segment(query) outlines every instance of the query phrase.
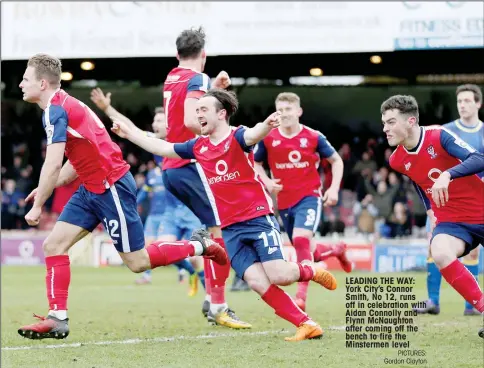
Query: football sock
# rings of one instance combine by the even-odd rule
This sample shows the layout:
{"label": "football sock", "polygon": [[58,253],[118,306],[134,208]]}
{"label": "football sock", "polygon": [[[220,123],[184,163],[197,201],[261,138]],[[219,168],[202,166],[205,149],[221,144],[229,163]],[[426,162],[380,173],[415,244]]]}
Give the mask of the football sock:
{"label": "football sock", "polygon": [[[297,259],[298,262],[301,262],[305,260],[311,260],[312,262],[313,256],[311,253],[310,246],[310,239],[303,237],[295,237],[293,240],[293,244],[296,251]],[[305,301],[306,301],[307,297],[307,292],[309,284],[308,281],[298,282],[297,288],[296,297]]]}
{"label": "football sock", "polygon": [[467,301],[477,310],[482,313],[484,312],[484,297],[477,281],[474,277],[458,259],[457,259],[440,271],[445,280]]}
{"label": "football sock", "polygon": [[297,327],[303,323],[309,321],[310,319],[294,302],[290,296],[277,286],[272,284],[264,294],[262,298],[266,303],[274,309],[275,314],[289,322]]}
{"label": "football sock", "polygon": [[152,269],[160,266],[164,266],[176,263],[190,256],[201,254],[202,246],[199,242],[180,241],[178,242],[166,242],[161,241],[150,244],[146,249],[149,256]]}
{"label": "football sock", "polygon": [[[478,260],[463,260],[463,262],[462,262],[469,272],[473,275],[477,282],[479,273],[479,265]],[[465,304],[465,309],[469,310],[474,308],[470,303],[466,301]]]}
{"label": "football sock", "polygon": [[428,297],[435,305],[439,305],[440,295],[441,282],[442,276],[440,271],[437,266],[434,262],[430,257],[427,261],[427,281]]}
{"label": "football sock", "polygon": [[59,319],[67,319],[67,308],[68,290],[71,278],[70,261],[68,255],[58,255],[56,256],[51,256],[45,257],[45,260],[47,272],[45,280],[46,282],[47,296],[49,303],[49,314],[54,316]]}

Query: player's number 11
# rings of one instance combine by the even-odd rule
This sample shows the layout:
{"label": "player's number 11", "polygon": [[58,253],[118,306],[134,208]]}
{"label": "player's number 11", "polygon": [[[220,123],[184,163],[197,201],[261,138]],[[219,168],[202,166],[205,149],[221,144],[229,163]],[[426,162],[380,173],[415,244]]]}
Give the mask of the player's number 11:
{"label": "player's number 11", "polygon": [[264,247],[269,247],[269,244],[268,237],[271,237],[273,240],[273,246],[281,246],[282,244],[282,239],[280,235],[276,230],[272,230],[272,231],[268,233],[264,232],[261,233],[258,238],[263,240],[264,244]]}

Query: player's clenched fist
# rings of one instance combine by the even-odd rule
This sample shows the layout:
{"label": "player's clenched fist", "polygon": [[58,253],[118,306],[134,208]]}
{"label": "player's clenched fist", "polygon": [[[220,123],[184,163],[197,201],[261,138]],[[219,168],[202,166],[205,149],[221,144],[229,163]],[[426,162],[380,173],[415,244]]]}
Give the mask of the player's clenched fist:
{"label": "player's clenched fist", "polygon": [[40,207],[32,207],[32,209],[25,215],[25,219],[29,226],[35,226],[39,224],[41,214],[42,210]]}
{"label": "player's clenched fist", "polygon": [[126,138],[130,135],[131,131],[131,129],[123,122],[114,117],[110,117],[113,122],[113,126],[111,127],[111,131],[122,138]]}
{"label": "player's clenched fist", "polygon": [[279,112],[273,112],[264,122],[272,128],[275,128],[279,126],[281,123],[281,113]]}
{"label": "player's clenched fist", "polygon": [[267,182],[266,185],[267,190],[272,194],[278,194],[283,188],[284,187],[280,184],[279,184],[281,180],[279,179],[272,179]]}
{"label": "player's clenched fist", "polygon": [[432,191],[432,198],[435,203],[438,207],[445,206],[445,203],[449,201],[449,197],[448,188],[451,178],[448,172],[444,171],[435,182],[431,189]]}
{"label": "player's clenched fist", "polygon": [[226,89],[227,88],[231,85],[231,81],[229,76],[227,72],[223,71],[221,71],[217,76],[214,81],[213,83],[213,87],[216,88]]}

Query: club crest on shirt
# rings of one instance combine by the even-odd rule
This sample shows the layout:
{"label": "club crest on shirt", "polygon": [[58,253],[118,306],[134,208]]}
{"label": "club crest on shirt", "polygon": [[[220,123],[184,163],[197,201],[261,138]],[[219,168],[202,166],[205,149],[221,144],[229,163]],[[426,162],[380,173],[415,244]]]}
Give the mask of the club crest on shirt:
{"label": "club crest on shirt", "polygon": [[279,140],[274,140],[272,143],[272,147],[275,147],[281,144],[281,141]]}
{"label": "club crest on shirt", "polygon": [[308,144],[308,142],[307,138],[301,138],[300,141],[300,147],[303,148],[307,148]]}
{"label": "club crest on shirt", "polygon": [[224,152],[227,152],[229,149],[230,145],[230,141],[227,141],[224,147]]}
{"label": "club crest on shirt", "polygon": [[431,158],[431,159],[435,159],[437,156],[436,152],[435,154],[435,150],[433,146],[434,145],[429,145],[427,148],[427,152],[428,152]]}
{"label": "club crest on shirt", "polygon": [[404,166],[406,171],[408,171],[409,170],[411,166],[411,162],[406,162]]}

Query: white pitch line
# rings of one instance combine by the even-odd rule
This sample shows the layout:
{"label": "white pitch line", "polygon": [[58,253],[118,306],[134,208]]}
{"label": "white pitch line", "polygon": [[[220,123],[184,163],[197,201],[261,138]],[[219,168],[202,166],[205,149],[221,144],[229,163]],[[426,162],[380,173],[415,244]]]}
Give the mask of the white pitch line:
{"label": "white pitch line", "polygon": [[[192,336],[183,336],[161,337],[149,339],[129,339],[123,340],[101,341],[82,342],[76,343],[51,345],[5,347],[1,348],[2,351],[15,351],[22,350],[45,349],[76,348],[86,346],[104,345],[127,344],[154,343],[155,342],[161,343],[182,340],[198,340],[228,337],[249,336],[279,334],[286,334],[290,332],[285,330],[272,330],[267,331],[245,332],[233,333],[211,334]],[[346,326],[330,326],[327,330],[344,330]]]}
{"label": "white pitch line", "polygon": [[[1,347],[2,352],[3,351],[36,350],[70,348],[77,348],[87,346],[112,345],[123,344],[159,343],[163,343],[184,340],[190,341],[191,340],[199,340],[221,338],[227,337],[250,336],[278,334],[286,334],[290,332],[286,330],[269,330],[267,331],[244,332],[232,333],[210,334],[191,336],[183,336],[161,337],[146,339],[134,338],[136,339],[99,341],[83,342],[66,344],[50,345],[27,346]],[[322,329],[329,330],[334,330],[338,331],[345,330],[346,326],[342,325],[343,326],[330,326]],[[448,326],[449,323],[443,324],[439,323],[434,323],[433,326]],[[452,325],[461,325],[457,322],[455,323],[450,323]]]}
{"label": "white pitch line", "polygon": [[162,337],[147,339],[137,339],[139,338],[122,340],[102,341],[98,341],[84,342],[65,344],[51,345],[29,346],[3,347],[0,349],[3,351],[29,350],[40,349],[76,348],[86,346],[106,345],[125,344],[156,343],[162,343],[183,340],[197,340],[244,336],[266,335],[273,334],[286,334],[290,331],[280,330],[275,330],[271,331],[244,332],[234,333],[210,334],[194,336],[182,336]]}

